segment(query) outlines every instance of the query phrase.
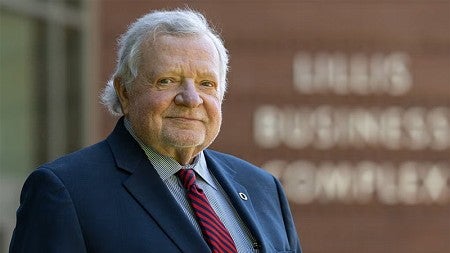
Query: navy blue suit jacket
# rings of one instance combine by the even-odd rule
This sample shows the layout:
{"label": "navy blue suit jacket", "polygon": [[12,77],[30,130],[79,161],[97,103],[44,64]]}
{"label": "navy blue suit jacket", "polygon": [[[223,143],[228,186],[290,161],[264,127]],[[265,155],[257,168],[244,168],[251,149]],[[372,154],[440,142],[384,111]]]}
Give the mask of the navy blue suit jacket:
{"label": "navy blue suit jacket", "polygon": [[[210,252],[208,246],[189,221],[138,144],[124,127],[123,120],[120,120],[112,134],[104,141],[63,157],[40,167],[29,176],[24,185],[17,214],[17,223],[10,246],[10,253],[85,253],[126,253],[165,252],[205,253]],[[204,151],[208,167],[226,192],[238,213],[260,246],[259,252],[301,252],[299,241],[285,195],[278,181],[268,173],[238,158],[210,150]],[[248,196],[248,200],[240,199],[239,192]]]}

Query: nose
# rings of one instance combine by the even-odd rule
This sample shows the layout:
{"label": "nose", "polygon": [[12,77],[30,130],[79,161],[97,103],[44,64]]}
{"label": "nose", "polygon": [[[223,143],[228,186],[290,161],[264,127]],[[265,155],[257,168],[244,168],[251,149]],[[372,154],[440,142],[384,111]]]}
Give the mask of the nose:
{"label": "nose", "polygon": [[180,87],[180,92],[176,95],[175,100],[175,104],[182,106],[194,108],[199,106],[199,105],[203,103],[203,101],[198,92],[196,89],[196,86],[194,81],[190,79],[185,79]]}

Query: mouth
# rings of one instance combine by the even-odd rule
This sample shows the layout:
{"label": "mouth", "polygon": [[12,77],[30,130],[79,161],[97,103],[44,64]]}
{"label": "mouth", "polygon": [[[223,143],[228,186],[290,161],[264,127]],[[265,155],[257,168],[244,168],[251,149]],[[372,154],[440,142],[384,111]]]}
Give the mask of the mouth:
{"label": "mouth", "polygon": [[184,122],[188,123],[189,122],[203,122],[203,120],[195,117],[176,116],[170,116],[165,118],[176,121]]}

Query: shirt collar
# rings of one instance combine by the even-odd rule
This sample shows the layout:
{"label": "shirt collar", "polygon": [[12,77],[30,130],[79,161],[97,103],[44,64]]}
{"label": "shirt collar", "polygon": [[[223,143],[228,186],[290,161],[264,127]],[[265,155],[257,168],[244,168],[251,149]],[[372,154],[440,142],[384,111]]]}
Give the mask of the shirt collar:
{"label": "shirt collar", "polygon": [[[137,141],[156,170],[161,179],[165,181],[170,177],[178,172],[183,166],[181,165],[175,160],[169,157],[160,154],[144,144],[135,134],[129,121],[125,117],[124,121],[124,125],[133,138]],[[207,183],[212,187],[217,190],[216,184],[212,176],[207,167],[206,160],[202,150],[195,158],[192,169]]]}

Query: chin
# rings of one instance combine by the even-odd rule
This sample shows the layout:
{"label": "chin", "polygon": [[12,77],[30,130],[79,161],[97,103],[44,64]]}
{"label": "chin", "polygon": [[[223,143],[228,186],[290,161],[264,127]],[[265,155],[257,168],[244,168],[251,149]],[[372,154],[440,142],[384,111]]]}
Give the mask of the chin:
{"label": "chin", "polygon": [[173,146],[181,148],[188,148],[200,146],[204,144],[205,140],[204,136],[187,135],[181,135],[177,134],[170,136],[166,136],[166,142],[170,143]]}

